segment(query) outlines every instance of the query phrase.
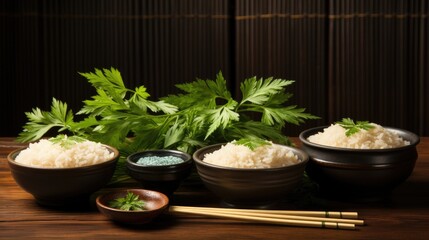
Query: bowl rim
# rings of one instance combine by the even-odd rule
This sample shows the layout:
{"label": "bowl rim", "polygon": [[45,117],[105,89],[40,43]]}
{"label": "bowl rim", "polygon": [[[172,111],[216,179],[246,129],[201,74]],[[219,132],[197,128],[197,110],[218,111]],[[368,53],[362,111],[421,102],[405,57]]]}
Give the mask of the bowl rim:
{"label": "bowl rim", "polygon": [[[151,169],[157,170],[158,169],[162,169],[171,168],[182,167],[180,166],[191,164],[193,160],[191,155],[185,152],[179,150],[167,149],[154,149],[150,150],[145,150],[137,152],[134,153],[127,156],[126,161],[126,165],[130,165],[134,168]],[[132,160],[132,158],[134,158],[138,155],[145,154],[149,154],[152,153],[156,156],[156,153],[173,153],[177,155],[181,155],[185,157],[185,159],[181,163],[166,165],[156,165],[152,166],[146,165],[141,165]]]}
{"label": "bowl rim", "polygon": [[[194,161],[198,164],[205,166],[222,170],[233,171],[246,172],[267,171],[265,172],[276,171],[299,167],[302,165],[306,165],[309,161],[309,155],[304,151],[295,147],[280,144],[272,143],[280,146],[287,148],[292,151],[296,155],[298,155],[299,162],[291,165],[279,167],[265,168],[237,168],[218,165],[206,162],[199,158],[200,154],[208,149],[220,147],[228,143],[224,143],[219,143],[206,146],[198,149],[194,152],[193,157]],[[302,159],[299,155],[303,156]]]}
{"label": "bowl rim", "polygon": [[[130,214],[137,214],[148,213],[158,211],[164,209],[168,207],[170,203],[169,199],[166,195],[162,193],[157,191],[139,188],[124,188],[120,189],[117,189],[111,190],[105,193],[101,194],[97,196],[95,201],[97,206],[109,211],[114,212]],[[149,192],[154,193],[158,195],[167,202],[161,206],[161,207],[148,210],[136,211],[128,211],[110,207],[109,206],[104,204],[101,200],[101,198],[111,195],[121,193],[126,193],[130,191],[143,192]]]}
{"label": "bowl rim", "polygon": [[404,140],[410,141],[410,144],[404,146],[392,148],[378,149],[361,149],[351,148],[339,147],[329,146],[311,142],[306,139],[310,136],[317,133],[331,125],[327,125],[325,126],[320,126],[312,128],[302,131],[299,135],[299,140],[305,145],[321,149],[348,152],[356,152],[377,153],[398,151],[414,147],[420,142],[420,137],[416,134],[407,130],[386,126],[381,126],[387,130],[392,131],[400,135],[404,134],[412,137]]}
{"label": "bowl rim", "polygon": [[114,153],[114,155],[106,161],[91,165],[75,167],[67,167],[63,168],[53,167],[48,167],[32,166],[20,163],[15,161],[16,156],[22,151],[28,148],[29,147],[21,147],[10,152],[7,156],[8,163],[15,166],[25,168],[37,170],[50,171],[61,171],[82,170],[86,170],[105,165],[109,165],[112,163],[117,161],[119,157],[119,151],[114,147],[104,144],[100,144],[105,147],[110,151]]}

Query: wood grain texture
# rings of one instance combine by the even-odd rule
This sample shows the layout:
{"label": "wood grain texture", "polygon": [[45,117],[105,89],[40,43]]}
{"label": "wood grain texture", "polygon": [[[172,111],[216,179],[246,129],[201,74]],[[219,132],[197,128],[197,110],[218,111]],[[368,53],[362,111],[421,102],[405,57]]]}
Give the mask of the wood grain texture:
{"label": "wood grain texture", "polygon": [[[50,209],[38,205],[30,195],[17,186],[10,173],[6,158],[7,154],[21,145],[13,142],[13,138],[0,138],[0,217],[0,239],[47,238],[100,239],[277,239],[425,239],[429,238],[429,187],[429,138],[425,137],[418,146],[419,158],[412,176],[394,191],[390,199],[382,202],[374,203],[362,203],[340,202],[324,199],[316,205],[306,206],[306,210],[322,210],[359,211],[359,217],[365,220],[366,226],[359,227],[357,231],[320,229],[278,226],[251,223],[186,215],[174,216],[164,215],[149,224],[141,226],[125,226],[111,222],[98,212],[93,205],[83,209],[66,210]],[[190,206],[203,206],[220,207],[219,199],[214,196],[199,182],[191,178],[171,197],[172,204]],[[279,209],[300,209],[297,204],[286,201],[278,206]],[[119,186],[112,186],[108,188],[103,188],[92,197],[92,201],[97,194]],[[131,186],[135,187],[135,183],[130,182],[120,187]],[[299,142],[295,137],[294,140],[299,146]]]}

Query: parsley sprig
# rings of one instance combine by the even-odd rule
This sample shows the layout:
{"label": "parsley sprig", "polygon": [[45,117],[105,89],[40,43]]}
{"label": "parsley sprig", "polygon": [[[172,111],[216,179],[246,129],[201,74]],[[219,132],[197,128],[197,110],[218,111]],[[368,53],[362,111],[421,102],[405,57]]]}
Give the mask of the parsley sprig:
{"label": "parsley sprig", "polygon": [[[267,139],[277,143],[290,144],[288,138],[281,132],[286,123],[289,123],[298,125],[308,119],[316,119],[319,118],[305,112],[305,108],[298,108],[294,105],[290,106],[284,106],[284,103],[293,95],[285,92],[285,88],[295,81],[289,80],[269,78],[265,79],[258,79],[254,77],[246,79],[240,85],[242,99],[234,99],[228,90],[226,81],[220,71],[214,80],[206,80],[198,79],[194,82],[175,85],[185,93],[162,98],[167,102],[179,107],[179,113],[182,114],[178,121],[185,124],[176,135],[180,135],[181,139],[179,149],[187,151],[193,148],[189,141],[202,144],[207,142],[214,143],[229,141],[245,138],[252,139]],[[256,115],[253,113],[257,113],[261,116],[260,119],[252,119],[251,115]]]}
{"label": "parsley sprig", "polygon": [[343,118],[342,121],[339,121],[335,123],[338,124],[346,130],[345,134],[348,137],[360,131],[361,130],[369,130],[375,127],[368,121],[356,121],[356,124],[353,119],[347,118]]}
{"label": "parsley sprig", "polygon": [[50,141],[55,144],[58,144],[64,148],[68,149],[69,148],[70,148],[77,143],[80,143],[85,141],[87,140],[83,138],[78,136],[72,136],[68,137],[68,136],[64,134],[60,134],[55,137],[49,139],[49,141]]}
{"label": "parsley sprig", "polygon": [[145,201],[139,199],[139,196],[131,192],[127,192],[127,194],[125,197],[121,197],[113,200],[109,202],[109,207],[127,211],[139,211],[144,210]]}
{"label": "parsley sprig", "polygon": [[81,121],[75,121],[73,112],[67,108],[67,104],[54,98],[50,111],[44,111],[38,108],[26,113],[28,121],[23,130],[19,135],[18,141],[25,142],[34,141],[39,139],[53,129],[116,147],[122,153],[117,169],[121,169],[115,175],[114,179],[118,179],[121,174],[125,175],[123,164],[127,155],[138,151],[148,149],[177,149],[190,153],[202,146],[222,142],[228,142],[241,139],[268,140],[276,143],[288,145],[292,144],[282,131],[287,123],[298,125],[310,119],[319,119],[317,117],[305,112],[305,108],[299,108],[295,105],[286,106],[286,102],[292,97],[291,93],[286,92],[286,88],[295,82],[291,80],[253,77],[244,80],[240,86],[242,98],[233,98],[226,81],[220,71],[214,80],[205,80],[199,79],[195,81],[176,85],[181,93],[164,97],[157,101],[149,100],[150,95],[144,86],[139,86],[131,90],[125,86],[120,73],[117,69],[111,68],[81,74],[95,89],[97,94],[89,99],[83,101],[84,105],[76,114],[83,117]]}
{"label": "parsley sprig", "polygon": [[239,145],[243,145],[247,147],[253,151],[254,150],[258,147],[266,145],[270,145],[271,143],[267,141],[262,139],[257,139],[243,138],[239,140],[234,142],[234,144]]}
{"label": "parsley sprig", "polygon": [[27,124],[24,126],[23,131],[19,134],[18,141],[23,142],[28,142],[40,139],[42,137],[52,128],[56,127],[58,128],[58,132],[62,132],[66,130],[71,130],[74,123],[73,120],[74,116],[72,111],[67,109],[67,104],[53,98],[51,107],[51,111],[43,111],[38,108],[33,108],[31,112],[26,112],[25,114],[28,120]]}

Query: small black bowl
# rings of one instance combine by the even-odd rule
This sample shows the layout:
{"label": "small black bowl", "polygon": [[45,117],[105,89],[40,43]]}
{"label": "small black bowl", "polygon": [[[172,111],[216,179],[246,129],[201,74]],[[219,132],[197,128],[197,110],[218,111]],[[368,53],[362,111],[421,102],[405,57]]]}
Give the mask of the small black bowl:
{"label": "small black bowl", "polygon": [[309,177],[320,185],[321,195],[329,196],[346,200],[369,201],[377,201],[389,196],[392,190],[407,179],[411,175],[418,157],[416,146],[419,142],[419,138],[415,133],[400,129],[388,127],[383,128],[396,133],[404,139],[410,142],[410,145],[396,148],[382,149],[355,149],[334,147],[317,144],[307,141],[308,137],[322,131],[329,126],[323,126],[310,129],[302,132],[299,136],[304,151],[308,153],[310,160],[307,166],[306,171]]}
{"label": "small black bowl", "polygon": [[280,201],[287,198],[301,183],[305,167],[308,161],[308,155],[301,150],[287,146],[281,146],[293,152],[300,160],[300,162],[288,166],[272,168],[236,168],[220,166],[205,162],[203,160],[206,154],[220,149],[225,144],[215,144],[200,149],[195,152],[193,156],[199,176],[207,188],[222,199],[223,203],[230,207],[257,208],[268,208]]}
{"label": "small black bowl", "polygon": [[[163,149],[159,150],[151,150],[135,153],[127,157],[126,166],[128,174],[133,178],[141,183],[144,188],[161,192],[169,196],[179,187],[182,181],[190,175],[193,164],[191,155],[177,150],[170,150]],[[174,156],[183,159],[182,163],[172,165],[156,166],[148,166],[140,165],[136,163],[141,157],[156,156],[162,157],[167,156]]]}

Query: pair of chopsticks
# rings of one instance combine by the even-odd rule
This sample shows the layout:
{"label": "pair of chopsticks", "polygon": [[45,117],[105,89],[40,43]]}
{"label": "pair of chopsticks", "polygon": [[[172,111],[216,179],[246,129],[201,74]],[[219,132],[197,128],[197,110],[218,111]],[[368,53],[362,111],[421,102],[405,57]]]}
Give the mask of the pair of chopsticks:
{"label": "pair of chopsticks", "polygon": [[364,225],[364,220],[357,219],[359,214],[356,212],[342,212],[320,211],[298,211],[276,210],[237,209],[199,207],[177,206],[169,206],[169,213],[180,213],[216,217],[264,223],[271,224],[275,224],[293,226],[323,228],[343,229],[347,229],[351,230],[356,229],[356,225]]}

